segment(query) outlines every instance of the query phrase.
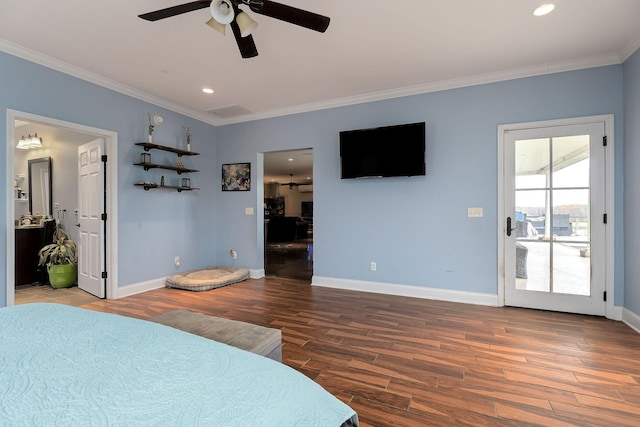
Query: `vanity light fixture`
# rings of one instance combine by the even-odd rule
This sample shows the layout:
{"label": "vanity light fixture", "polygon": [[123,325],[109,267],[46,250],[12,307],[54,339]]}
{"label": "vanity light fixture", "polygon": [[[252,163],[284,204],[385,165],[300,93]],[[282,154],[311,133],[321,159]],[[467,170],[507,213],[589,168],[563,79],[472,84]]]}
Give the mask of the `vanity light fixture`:
{"label": "vanity light fixture", "polygon": [[26,138],[23,136],[21,137],[16,148],[21,149],[42,148],[42,138],[37,136],[37,133],[34,133],[34,137],[29,134]]}

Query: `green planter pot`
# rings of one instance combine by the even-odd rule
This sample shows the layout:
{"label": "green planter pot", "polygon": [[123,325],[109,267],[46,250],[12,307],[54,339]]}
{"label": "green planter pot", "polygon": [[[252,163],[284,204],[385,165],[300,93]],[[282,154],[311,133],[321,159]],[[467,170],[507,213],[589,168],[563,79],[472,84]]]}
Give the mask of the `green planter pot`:
{"label": "green planter pot", "polygon": [[77,273],[76,267],[72,264],[66,264],[62,265],[50,265],[47,267],[49,278],[50,283],[53,288],[67,288],[72,286],[75,284]]}

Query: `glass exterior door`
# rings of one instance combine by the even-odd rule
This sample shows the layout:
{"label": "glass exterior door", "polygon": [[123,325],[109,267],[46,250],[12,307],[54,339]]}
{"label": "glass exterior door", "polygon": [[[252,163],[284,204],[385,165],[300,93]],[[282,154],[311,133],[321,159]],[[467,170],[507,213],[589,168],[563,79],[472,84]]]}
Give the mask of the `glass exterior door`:
{"label": "glass exterior door", "polygon": [[593,314],[604,314],[604,220],[604,148],[602,142],[605,127],[601,124],[592,124],[517,131],[512,131],[506,139],[505,156],[510,167],[505,168],[505,191],[509,193],[505,198],[507,224],[505,247],[505,304],[524,307]]}

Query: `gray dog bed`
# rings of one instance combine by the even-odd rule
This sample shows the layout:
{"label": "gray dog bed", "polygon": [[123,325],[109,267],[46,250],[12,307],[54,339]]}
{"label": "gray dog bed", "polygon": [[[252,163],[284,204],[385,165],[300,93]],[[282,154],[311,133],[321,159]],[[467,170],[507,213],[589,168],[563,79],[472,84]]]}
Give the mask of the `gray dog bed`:
{"label": "gray dog bed", "polygon": [[235,283],[249,278],[249,273],[247,269],[243,268],[237,268],[225,266],[215,266],[197,270],[193,270],[180,273],[171,276],[166,279],[166,287],[195,291],[205,291]]}

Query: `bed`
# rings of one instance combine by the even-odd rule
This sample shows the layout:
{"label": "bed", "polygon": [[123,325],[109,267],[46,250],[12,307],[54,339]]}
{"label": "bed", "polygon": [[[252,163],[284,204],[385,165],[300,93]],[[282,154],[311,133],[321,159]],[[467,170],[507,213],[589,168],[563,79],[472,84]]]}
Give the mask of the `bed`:
{"label": "bed", "polygon": [[69,425],[102,426],[112,425],[181,426],[358,426],[358,420],[354,411],[304,375],[287,366],[267,358],[156,323],[57,304],[38,303],[0,308],[0,419],[3,425]]}

